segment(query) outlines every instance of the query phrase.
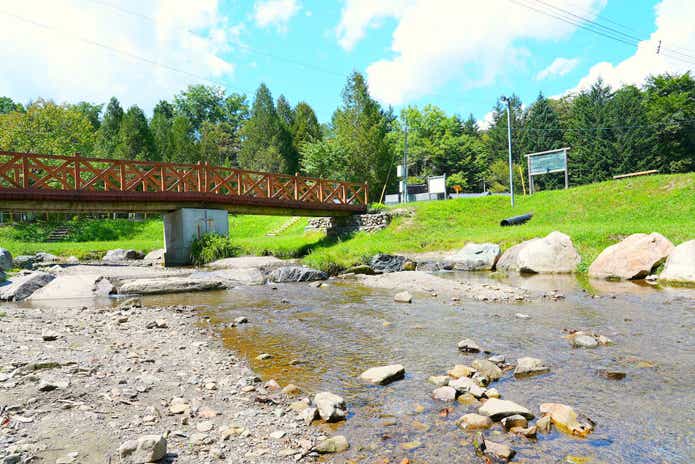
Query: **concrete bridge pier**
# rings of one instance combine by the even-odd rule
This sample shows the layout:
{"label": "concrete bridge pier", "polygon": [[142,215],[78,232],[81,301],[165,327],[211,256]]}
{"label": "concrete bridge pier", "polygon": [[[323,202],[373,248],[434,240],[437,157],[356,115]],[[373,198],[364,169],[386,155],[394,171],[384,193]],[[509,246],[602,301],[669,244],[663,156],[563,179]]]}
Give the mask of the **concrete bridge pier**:
{"label": "concrete bridge pier", "polygon": [[182,208],[163,214],[165,251],[164,266],[178,266],[191,264],[191,247],[194,240],[207,233],[215,233],[225,236],[229,235],[228,211],[224,210],[210,209]]}

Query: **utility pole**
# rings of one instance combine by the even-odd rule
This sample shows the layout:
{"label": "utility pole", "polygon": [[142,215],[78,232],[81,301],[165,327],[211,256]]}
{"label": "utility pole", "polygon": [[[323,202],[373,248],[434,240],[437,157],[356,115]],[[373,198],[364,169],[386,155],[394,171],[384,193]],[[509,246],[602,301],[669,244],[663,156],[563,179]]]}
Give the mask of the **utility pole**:
{"label": "utility pole", "polygon": [[408,170],[407,162],[408,142],[408,126],[407,119],[404,114],[404,151],[403,156],[402,175],[402,191],[403,195],[402,202],[407,204],[408,200],[407,184]]}
{"label": "utility pole", "polygon": [[512,209],[514,206],[514,198],[513,175],[512,145],[511,132],[511,102],[509,98],[503,96],[500,100],[507,105],[508,134],[508,151],[509,173],[509,185],[511,205]]}

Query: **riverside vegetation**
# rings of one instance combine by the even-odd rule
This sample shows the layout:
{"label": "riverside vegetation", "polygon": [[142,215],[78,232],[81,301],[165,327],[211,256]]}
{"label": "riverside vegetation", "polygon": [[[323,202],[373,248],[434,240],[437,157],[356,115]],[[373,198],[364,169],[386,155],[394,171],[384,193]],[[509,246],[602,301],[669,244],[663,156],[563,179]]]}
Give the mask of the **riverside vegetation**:
{"label": "riverside vegetation", "polygon": [[[543,236],[554,230],[562,231],[571,237],[582,258],[578,271],[584,272],[601,250],[633,233],[659,231],[676,245],[690,238],[695,226],[695,174],[675,174],[610,181],[562,190],[540,192],[530,196],[517,196],[517,207],[510,209],[508,197],[499,196],[408,204],[404,214],[397,216],[386,230],[373,233],[358,233],[348,237],[330,238],[321,233],[305,233],[306,220],[297,221],[277,236],[266,235],[286,223],[287,217],[255,216],[235,216],[230,218],[230,250],[227,242],[222,244],[222,253],[246,255],[272,255],[282,258],[300,258],[309,266],[333,272],[363,263],[378,253],[406,252],[412,253],[454,249],[469,241],[497,243],[506,248],[534,237]],[[106,250],[114,248],[130,248],[148,251],[162,247],[162,222],[158,218],[144,221],[76,219],[68,222],[72,232],[68,242],[42,243],[53,228],[63,224],[38,223],[0,227],[0,243],[15,256],[43,251],[64,256],[74,255],[80,258],[100,257]],[[502,218],[532,211],[534,218],[523,226],[502,228],[498,224]]]}

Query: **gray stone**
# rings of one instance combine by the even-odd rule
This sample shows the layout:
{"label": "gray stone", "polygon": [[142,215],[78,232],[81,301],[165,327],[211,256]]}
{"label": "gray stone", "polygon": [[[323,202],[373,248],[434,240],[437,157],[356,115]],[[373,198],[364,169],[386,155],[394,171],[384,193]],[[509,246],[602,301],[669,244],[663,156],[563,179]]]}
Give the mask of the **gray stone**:
{"label": "gray stone", "polygon": [[453,264],[455,269],[467,271],[480,271],[493,270],[501,253],[500,245],[489,243],[480,244],[474,243],[468,243],[462,249],[455,253],[446,257],[445,261]]}
{"label": "gray stone", "polygon": [[370,262],[370,266],[374,271],[384,273],[404,271],[404,266],[407,260],[406,257],[398,255],[378,254],[372,258]]}
{"label": "gray stone", "polygon": [[21,301],[31,296],[36,291],[55,279],[55,275],[40,271],[36,271],[28,274],[15,276],[8,284],[0,287],[0,300],[11,301]]}
{"label": "gray stone", "polygon": [[409,292],[405,291],[398,293],[394,295],[394,302],[403,303],[411,303],[412,301],[412,296]]}
{"label": "gray stone", "polygon": [[107,296],[115,292],[115,287],[109,280],[101,276],[93,274],[78,274],[74,275],[59,275],[46,285],[32,294],[30,300],[49,300],[67,298],[91,298],[101,296]]}
{"label": "gray stone", "polygon": [[57,256],[50,253],[43,252],[39,252],[34,255],[34,262],[37,263],[42,263],[46,264],[58,262],[60,260]]}
{"label": "gray stone", "polygon": [[659,233],[644,234],[640,233],[631,235],[620,242],[604,249],[589,267],[588,273],[590,277],[600,279],[641,279],[649,275],[659,265],[664,262],[674,249],[674,245]]}
{"label": "gray stone", "polygon": [[484,396],[486,390],[479,385],[476,381],[470,378],[466,377],[461,377],[454,380],[449,381],[449,386],[455,389],[459,393],[469,393],[478,399]]}
{"label": "gray stone", "polygon": [[324,440],[320,442],[315,446],[314,450],[320,454],[338,453],[345,451],[349,448],[349,444],[347,440],[344,436],[339,435]]}
{"label": "gray stone", "polygon": [[475,369],[482,375],[486,377],[491,381],[495,381],[501,378],[503,373],[501,369],[495,364],[487,360],[483,359],[478,359],[473,361],[472,366]]}
{"label": "gray stone", "polygon": [[490,417],[472,413],[468,413],[470,414],[466,414],[456,421],[456,424],[462,429],[468,431],[488,429],[492,426],[493,422]]}
{"label": "gray stone", "polygon": [[493,398],[489,398],[478,410],[479,414],[490,416],[493,421],[498,421],[505,417],[513,416],[517,414],[522,416],[529,420],[535,416],[526,408],[508,400],[504,400]]}
{"label": "gray stone", "polygon": [[102,259],[103,261],[114,262],[129,260],[141,260],[146,256],[141,252],[136,250],[130,249],[114,249],[112,250],[108,250],[105,255]]}
{"label": "gray stone", "polygon": [[43,341],[53,341],[57,340],[60,336],[61,335],[57,332],[53,330],[49,329],[45,329],[44,331],[43,329],[41,336]]}
{"label": "gray stone", "polygon": [[14,266],[18,268],[27,269],[31,270],[36,260],[35,256],[27,255],[19,255],[14,258]]}
{"label": "gray stone", "polygon": [[524,416],[517,414],[510,416],[501,419],[502,426],[507,430],[509,430],[515,427],[519,427],[524,428],[528,426],[528,420]]}
{"label": "gray stone", "polygon": [[312,422],[320,417],[318,410],[318,408],[314,407],[307,407],[299,412],[300,417],[302,418],[306,425],[311,425]]}
{"label": "gray stone", "polygon": [[315,395],[314,402],[322,419],[328,422],[337,422],[345,419],[347,414],[347,410],[345,402],[343,398],[329,392],[322,392]]}
{"label": "gray stone", "polygon": [[454,269],[454,264],[449,262],[441,261],[428,261],[424,262],[418,262],[416,268],[417,271],[431,272],[448,271]]}
{"label": "gray stone", "polygon": [[433,399],[441,401],[449,402],[453,402],[456,398],[457,394],[457,390],[451,386],[442,386],[432,391],[432,395]]}
{"label": "gray stone", "polygon": [[378,385],[384,385],[403,378],[405,374],[405,370],[403,366],[399,364],[393,365],[383,366],[371,368],[361,374],[360,378],[367,382]]}
{"label": "gray stone", "polygon": [[448,385],[450,381],[450,377],[446,375],[443,375],[439,376],[430,376],[427,381],[438,387],[444,386]]}
{"label": "gray stone", "polygon": [[4,457],[2,463],[3,464],[19,464],[21,461],[21,456],[22,455],[14,453],[16,454],[10,454]]}
{"label": "gray stone", "polygon": [[143,258],[143,262],[154,265],[157,264],[164,264],[164,259],[165,249],[156,249],[147,253]]}
{"label": "gray stone", "polygon": [[559,232],[555,231],[542,238],[535,238],[516,245],[505,251],[498,261],[496,268],[501,271],[524,273],[574,273],[581,260],[580,256],[576,250],[569,236]]}
{"label": "gray stone", "polygon": [[370,266],[366,265],[356,265],[358,266],[353,266],[348,268],[343,272],[346,274],[353,274],[372,275],[376,273],[374,271]]}
{"label": "gray stone", "polygon": [[514,371],[514,376],[525,376],[549,372],[550,371],[550,367],[546,365],[544,361],[536,358],[528,357],[522,357],[517,360],[517,365]]}
{"label": "gray stone", "polygon": [[659,276],[659,281],[680,283],[695,284],[695,240],[689,240],[675,247],[670,253],[667,259],[663,270]]}
{"label": "gray stone", "polygon": [[594,348],[598,346],[598,342],[595,337],[583,334],[579,334],[574,336],[570,338],[570,342],[574,347],[587,348]]}
{"label": "gray stone", "polygon": [[6,270],[10,270],[13,266],[13,258],[10,252],[6,249],[0,247],[0,271]]}
{"label": "gray stone", "polygon": [[268,281],[277,283],[286,282],[305,282],[322,280],[326,280],[328,276],[325,272],[318,270],[302,266],[283,266],[272,271],[268,276]]}
{"label": "gray stone", "polygon": [[55,390],[60,389],[62,390],[68,388],[70,384],[69,378],[62,378],[46,377],[39,380],[38,390],[42,392],[46,392]]}
{"label": "gray stone", "polygon": [[125,280],[119,288],[119,293],[124,294],[161,294],[211,290],[223,288],[223,283],[215,280],[203,280],[184,277],[167,277],[163,278],[139,279]]}
{"label": "gray stone", "polygon": [[260,268],[241,268],[225,269],[209,271],[196,271],[188,277],[192,279],[219,281],[223,283],[224,287],[229,288],[241,285],[262,285],[267,281]]}
{"label": "gray stone", "polygon": [[484,442],[484,452],[504,461],[510,461],[514,457],[516,453],[513,449],[506,445],[498,443],[485,439]]}
{"label": "gray stone", "polygon": [[458,342],[458,347],[459,351],[471,353],[477,353],[481,351],[481,349],[476,342],[470,339],[465,339]]}
{"label": "gray stone", "polygon": [[119,454],[122,463],[133,464],[143,464],[161,461],[166,455],[167,449],[167,439],[162,435],[146,435],[134,440],[130,440],[123,443],[119,448]]}

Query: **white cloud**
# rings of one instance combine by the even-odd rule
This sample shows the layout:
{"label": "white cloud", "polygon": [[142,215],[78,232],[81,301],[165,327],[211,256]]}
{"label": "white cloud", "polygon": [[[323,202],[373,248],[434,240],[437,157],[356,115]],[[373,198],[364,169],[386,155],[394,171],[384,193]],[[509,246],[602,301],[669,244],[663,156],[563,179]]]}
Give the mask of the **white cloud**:
{"label": "white cloud", "polygon": [[287,30],[287,26],[291,18],[300,10],[300,6],[296,0],[265,0],[256,2],[254,15],[256,23],[259,27],[264,28],[270,26],[275,26],[279,31],[284,32]]}
{"label": "white cloud", "polygon": [[563,76],[574,70],[579,62],[578,58],[571,59],[559,57],[554,60],[549,66],[537,73],[536,78],[538,80],[543,80],[549,77],[558,76]]}
{"label": "white cloud", "polygon": [[[0,30],[0,61],[5,63],[0,78],[0,93],[23,103],[40,97],[73,102],[84,100],[101,103],[116,95],[124,106],[137,104],[149,111],[159,99],[170,99],[173,94],[194,83],[209,83],[202,79],[218,79],[233,72],[235,66],[220,56],[227,48],[230,34],[226,19],[219,14],[217,0],[160,0],[156,2],[123,1],[116,10],[101,3],[63,1],[5,0],[1,10],[15,17],[3,15],[3,26]],[[109,46],[125,53],[121,53],[79,40],[81,39]],[[140,60],[135,56],[158,62],[165,66],[156,66]],[[31,24],[18,18],[27,18],[46,27]],[[175,68],[186,73],[176,72],[165,67]],[[190,35],[186,30],[197,31]]]}
{"label": "white cloud", "polygon": [[[386,0],[379,2],[364,0],[347,0],[337,32],[340,45],[348,51],[365,36],[366,30],[386,18],[396,18],[397,24],[392,38],[391,49],[395,56],[372,63],[367,69],[368,80],[372,94],[384,104],[399,104],[426,95],[443,84],[455,79],[465,88],[490,84],[506,70],[523,64],[528,55],[528,51],[515,43],[519,39],[554,40],[566,38],[575,30],[574,26],[503,0],[490,0],[474,3],[457,0]],[[573,9],[584,11],[602,7],[606,0],[572,0]],[[562,0],[552,0],[559,5],[565,4]]]}
{"label": "white cloud", "polygon": [[[576,87],[567,93],[571,93],[588,88],[600,77],[606,83],[615,88],[630,84],[639,85],[643,83],[648,76],[669,72],[674,73],[681,73],[693,69],[695,61],[695,52],[684,50],[680,47],[691,47],[695,40],[695,30],[692,19],[695,15],[695,3],[690,0],[662,0],[656,7],[656,29],[647,40],[640,42],[634,54],[616,65],[608,62],[601,62],[594,65],[585,77],[581,79]],[[661,54],[655,54],[660,40],[662,44]]]}
{"label": "white cloud", "polygon": [[478,121],[478,126],[480,130],[487,130],[490,128],[494,121],[494,111],[490,111],[484,115],[483,119]]}

